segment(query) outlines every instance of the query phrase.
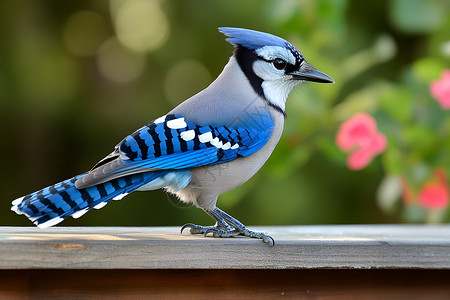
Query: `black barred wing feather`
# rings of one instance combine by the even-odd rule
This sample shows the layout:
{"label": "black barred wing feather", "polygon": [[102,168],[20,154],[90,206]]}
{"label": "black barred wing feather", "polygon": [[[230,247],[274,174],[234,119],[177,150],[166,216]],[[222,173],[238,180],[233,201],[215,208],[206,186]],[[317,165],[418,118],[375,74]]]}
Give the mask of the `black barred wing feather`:
{"label": "black barred wing feather", "polygon": [[137,131],[122,141],[119,145],[120,156],[122,160],[133,164],[140,162],[140,167],[159,169],[179,169],[221,163],[235,159],[240,156],[249,156],[266,144],[271,135],[273,127],[273,122],[269,115],[261,120],[265,123],[251,128],[235,128],[224,126],[215,127],[211,126],[200,126],[190,123],[181,115],[170,114],[157,119]]}
{"label": "black barred wing feather", "polygon": [[137,173],[160,170],[176,170],[222,163],[252,154],[264,146],[270,138],[274,123],[268,114],[258,119],[259,124],[240,128],[235,128],[224,126],[201,126],[190,123],[182,115],[169,114],[155,120],[131,134],[118,144],[115,151],[101,161],[85,176],[76,182],[77,188],[84,188],[113,179]]}

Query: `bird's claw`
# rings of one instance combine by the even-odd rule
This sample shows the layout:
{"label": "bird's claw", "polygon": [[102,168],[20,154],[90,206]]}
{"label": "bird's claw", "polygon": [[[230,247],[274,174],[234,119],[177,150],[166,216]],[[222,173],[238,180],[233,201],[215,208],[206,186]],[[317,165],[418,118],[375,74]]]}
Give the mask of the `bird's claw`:
{"label": "bird's claw", "polygon": [[209,228],[204,234],[204,236],[206,236],[210,233],[212,233],[212,236],[215,237],[224,237],[222,238],[229,237],[234,237],[240,235],[240,233],[239,231],[235,229],[231,230],[225,230],[217,228]]}
{"label": "bird's claw", "polygon": [[193,234],[204,234],[207,229],[207,227],[197,225],[190,223],[186,223],[188,224],[183,225],[181,229],[180,233],[184,233],[183,232],[186,228],[190,228],[190,233]]}
{"label": "bird's claw", "polygon": [[197,225],[190,223],[186,223],[188,224],[183,225],[181,229],[181,234],[186,228],[190,228],[190,233],[193,234],[204,234],[205,236],[209,233],[213,232],[214,231],[228,231],[233,229],[233,227],[226,225],[227,226],[222,225],[208,226],[203,226]]}
{"label": "bird's claw", "polygon": [[262,239],[264,243],[268,244],[269,246],[273,246],[275,245],[275,241],[271,236],[263,234],[263,235]]}
{"label": "bird's claw", "polygon": [[220,226],[203,226],[197,225],[190,223],[183,225],[181,229],[181,234],[186,228],[190,228],[190,234],[202,234],[205,236],[212,233],[212,237],[219,238],[225,238],[239,236],[239,235],[248,237],[253,238],[262,239],[265,244],[272,246],[276,245],[274,239],[270,236],[260,232],[256,232],[246,229],[248,228],[238,229],[234,228],[230,226],[226,227]]}
{"label": "bird's claw", "polygon": [[252,238],[262,239],[264,243],[268,244],[270,246],[274,246],[275,244],[275,243],[274,239],[270,236],[261,232],[257,232],[249,230],[246,228],[244,228],[240,233],[240,235],[243,235]]}

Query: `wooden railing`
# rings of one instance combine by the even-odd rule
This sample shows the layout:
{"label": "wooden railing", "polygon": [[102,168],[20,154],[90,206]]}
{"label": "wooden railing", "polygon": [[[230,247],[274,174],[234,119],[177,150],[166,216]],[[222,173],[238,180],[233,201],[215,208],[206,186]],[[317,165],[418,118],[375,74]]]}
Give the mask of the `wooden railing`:
{"label": "wooden railing", "polygon": [[432,299],[450,299],[450,225],[431,226],[419,225],[350,225],[346,226],[313,226],[251,227],[251,229],[270,233],[276,241],[275,246],[271,247],[258,240],[241,237],[224,239],[192,235],[188,233],[180,234],[179,227],[57,227],[43,230],[33,227],[0,227],[0,297],[24,297],[43,296],[80,297],[95,296],[102,297],[137,296],[201,298],[248,298],[253,296],[271,299],[276,296],[295,297],[339,297],[358,299],[368,296],[373,298],[388,297],[407,297],[412,300],[428,296]]}

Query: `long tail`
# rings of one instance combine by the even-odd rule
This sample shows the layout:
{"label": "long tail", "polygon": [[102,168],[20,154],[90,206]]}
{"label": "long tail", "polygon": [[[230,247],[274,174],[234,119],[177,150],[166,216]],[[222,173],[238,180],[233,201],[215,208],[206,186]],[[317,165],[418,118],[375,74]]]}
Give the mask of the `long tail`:
{"label": "long tail", "polygon": [[76,218],[80,217],[92,208],[99,209],[106,205],[109,200],[120,200],[129,193],[155,180],[164,176],[163,172],[156,171],[136,174],[131,175],[111,180],[111,181],[79,190],[75,186],[75,182],[86,174],[79,175],[72,178],[53,185],[13,201],[11,209],[18,214],[24,214],[36,225],[41,228],[49,227],[59,223],[69,216]]}

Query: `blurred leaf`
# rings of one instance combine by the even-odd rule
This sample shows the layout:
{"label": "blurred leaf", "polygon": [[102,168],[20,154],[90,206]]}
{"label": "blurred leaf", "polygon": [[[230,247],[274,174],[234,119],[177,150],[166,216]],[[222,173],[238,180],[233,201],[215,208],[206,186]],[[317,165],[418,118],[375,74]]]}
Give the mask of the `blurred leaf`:
{"label": "blurred leaf", "polygon": [[311,149],[307,146],[303,145],[299,145],[294,148],[290,146],[286,143],[281,143],[275,150],[266,164],[267,166],[266,171],[274,177],[281,178],[285,178],[290,176],[294,170],[296,170],[306,163],[309,158],[311,154]]}
{"label": "blurred leaf", "polygon": [[[436,162],[437,166],[441,167],[447,170],[447,174],[450,174],[450,155],[447,154],[450,153],[450,138],[447,137],[442,140],[441,139],[442,144],[441,149],[442,149],[436,156]],[[450,123],[450,119],[449,118],[448,123]]]}
{"label": "blurred leaf", "polygon": [[414,126],[408,126],[403,128],[403,132],[405,140],[407,141],[410,148],[411,154],[414,155],[416,161],[422,161],[424,157],[423,155],[426,154],[433,145],[435,140],[435,135],[433,130],[427,126],[423,124],[418,124]]}
{"label": "blurred leaf", "polygon": [[375,110],[377,106],[378,93],[376,87],[366,87],[368,88],[361,89],[351,94],[343,100],[343,102],[335,106],[334,111],[334,115],[335,119],[340,121],[345,120],[349,118],[353,115],[358,112],[371,112]]}
{"label": "blurred leaf", "polygon": [[389,13],[391,22],[401,30],[411,33],[427,33],[437,28],[444,18],[446,9],[445,10],[445,5],[442,1],[416,0],[391,0],[390,3]]}
{"label": "blurred leaf", "polygon": [[419,162],[408,170],[405,175],[407,177],[408,181],[416,191],[419,191],[423,184],[430,176],[431,172],[431,168],[426,164],[422,162]]}
{"label": "blurred leaf", "polygon": [[390,35],[382,34],[375,39],[373,45],[369,48],[363,50],[352,55],[345,60],[342,64],[342,69],[345,70],[345,78],[353,78],[376,65],[388,61],[394,57],[397,51],[397,46],[394,40]]}
{"label": "blurred leaf", "polygon": [[446,211],[447,209],[438,209],[434,210],[429,210],[427,215],[426,222],[429,223],[436,223],[445,222],[444,220]]}
{"label": "blurred leaf", "polygon": [[401,174],[404,169],[404,164],[403,160],[404,156],[398,148],[393,147],[389,145],[387,149],[382,156],[382,159],[383,165],[385,169],[388,174]]}
{"label": "blurred leaf", "polygon": [[345,166],[346,161],[346,157],[347,155],[340,150],[337,146],[335,142],[334,138],[330,138],[329,136],[321,136],[323,137],[318,137],[315,142],[320,150],[325,154],[325,156],[335,163],[339,164],[337,165]]}
{"label": "blurred leaf", "polygon": [[442,71],[446,68],[446,64],[442,60],[432,57],[427,57],[415,61],[412,67],[414,75],[420,80],[426,83],[430,83],[432,81],[437,80],[441,77]]}
{"label": "blurred leaf", "polygon": [[296,147],[294,151],[292,151],[292,153],[289,158],[290,163],[297,167],[298,168],[300,167],[307,162],[311,155],[311,150],[309,147],[305,146],[298,146],[300,147]]}
{"label": "blurred leaf", "polygon": [[318,1],[314,1],[318,7],[318,11],[321,20],[326,21],[322,24],[326,24],[329,29],[336,34],[342,32],[345,28],[346,23],[341,21],[345,16],[348,4],[348,1],[344,0],[322,0]]}
{"label": "blurred leaf", "polygon": [[422,207],[418,205],[408,205],[404,206],[403,214],[403,218],[408,221],[411,222],[421,222],[425,221],[426,217],[426,210]]}
{"label": "blurred leaf", "polygon": [[405,123],[411,120],[412,114],[412,104],[413,98],[408,89],[402,86],[396,85],[386,85],[385,89],[381,92],[380,99],[380,105],[392,118],[401,122]]}

